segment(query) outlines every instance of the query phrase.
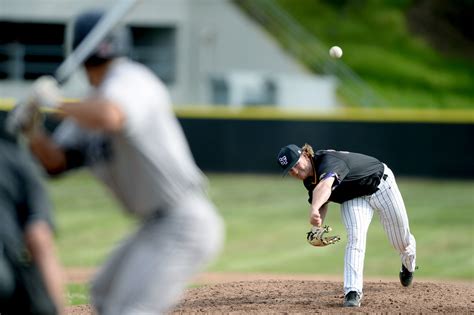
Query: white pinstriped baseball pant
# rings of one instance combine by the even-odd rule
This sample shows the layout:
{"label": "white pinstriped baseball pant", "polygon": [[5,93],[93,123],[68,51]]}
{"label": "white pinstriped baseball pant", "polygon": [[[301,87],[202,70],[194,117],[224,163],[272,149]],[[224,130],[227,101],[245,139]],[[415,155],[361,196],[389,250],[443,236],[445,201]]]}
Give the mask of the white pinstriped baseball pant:
{"label": "white pinstriped baseball pant", "polygon": [[341,208],[341,216],[347,232],[347,244],[345,253],[344,276],[344,293],[346,294],[351,291],[356,291],[362,295],[363,285],[363,273],[367,234],[368,228],[370,224],[375,210],[379,213],[381,222],[392,246],[399,252],[402,263],[409,271],[414,271],[416,262],[416,242],[414,236],[410,233],[408,217],[402,196],[397,185],[392,171],[384,164],[384,173],[388,177],[378,185],[379,190],[372,195],[360,197],[342,203]]}

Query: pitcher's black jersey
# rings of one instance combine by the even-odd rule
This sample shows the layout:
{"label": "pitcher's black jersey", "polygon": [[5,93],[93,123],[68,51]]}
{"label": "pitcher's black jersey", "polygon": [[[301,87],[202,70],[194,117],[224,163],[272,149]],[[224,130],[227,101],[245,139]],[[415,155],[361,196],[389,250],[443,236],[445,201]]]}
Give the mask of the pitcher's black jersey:
{"label": "pitcher's black jersey", "polygon": [[329,200],[337,203],[341,203],[354,198],[374,193],[377,189],[384,171],[384,164],[375,158],[367,155],[345,151],[325,150],[318,150],[315,155],[312,161],[316,177],[309,177],[303,181],[309,193],[309,202],[312,203],[312,193],[317,183],[326,178],[331,177],[335,178],[331,195]]}

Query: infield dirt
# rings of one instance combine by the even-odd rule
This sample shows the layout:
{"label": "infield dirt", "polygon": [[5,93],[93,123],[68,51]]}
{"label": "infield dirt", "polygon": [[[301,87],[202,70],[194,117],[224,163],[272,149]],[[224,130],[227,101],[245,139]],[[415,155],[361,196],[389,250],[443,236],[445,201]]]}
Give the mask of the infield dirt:
{"label": "infield dirt", "polygon": [[[429,314],[435,313],[464,314],[474,314],[474,283],[470,282],[422,280],[414,283],[412,287],[406,288],[402,287],[396,279],[370,280],[364,282],[364,295],[361,307],[356,309],[342,308],[343,295],[342,290],[342,282],[335,277],[294,275],[234,274],[224,274],[208,273],[200,275],[196,280],[199,286],[187,290],[184,297],[174,310],[172,314],[201,314],[206,313],[220,314],[224,313],[243,314],[298,314],[321,313],[331,314],[350,313],[406,313]],[[65,314],[76,315],[92,314],[89,305],[69,306]],[[68,272],[68,278],[73,282],[81,282],[79,278],[86,276],[84,272]]]}

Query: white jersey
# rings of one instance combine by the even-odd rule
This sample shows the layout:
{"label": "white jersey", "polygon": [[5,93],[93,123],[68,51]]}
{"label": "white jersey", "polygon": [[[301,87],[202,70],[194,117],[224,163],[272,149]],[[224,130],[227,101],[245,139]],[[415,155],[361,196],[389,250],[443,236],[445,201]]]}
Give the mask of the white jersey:
{"label": "white jersey", "polygon": [[65,121],[55,132],[55,139],[65,150],[72,149],[86,151],[85,161],[91,168],[94,174],[107,185],[128,211],[142,216],[146,216],[156,211],[173,205],[191,190],[202,189],[205,182],[204,176],[195,163],[180,125],[173,112],[169,95],[163,83],[145,67],[127,59],[117,59],[110,67],[103,82],[96,90],[97,96],[112,101],[120,106],[125,115],[125,126],[120,132],[106,135],[82,129],[72,120]]}

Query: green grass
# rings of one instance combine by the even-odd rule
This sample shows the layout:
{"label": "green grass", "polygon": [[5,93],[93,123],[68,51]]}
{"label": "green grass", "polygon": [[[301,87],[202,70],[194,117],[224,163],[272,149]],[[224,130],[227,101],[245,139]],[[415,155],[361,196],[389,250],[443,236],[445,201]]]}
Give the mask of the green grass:
{"label": "green grass", "polygon": [[79,305],[88,304],[90,295],[89,292],[88,284],[68,284],[67,287],[67,304],[70,305]]}
{"label": "green grass", "polygon": [[[333,45],[340,45],[344,51],[342,61],[348,65],[359,75],[380,95],[386,100],[388,105],[396,107],[406,107],[465,108],[474,108],[474,88],[474,63],[465,58],[439,53],[422,38],[410,32],[405,14],[412,1],[380,1],[376,0],[344,2],[336,1],[294,0],[277,0],[277,3],[307,30],[319,39],[328,48]],[[309,68],[313,68],[313,60],[304,56],[305,51],[301,51],[300,58]],[[340,89],[341,95],[348,105],[355,105],[350,98],[344,95],[344,89]],[[273,34],[278,38],[283,42],[285,41],[277,34]]]}
{"label": "green grass", "polygon": [[[274,175],[252,175],[210,174],[210,194],[227,224],[227,235],[225,247],[221,255],[208,270],[212,271],[333,274],[342,275],[345,240],[345,231],[341,222],[338,204],[331,205],[326,221],[343,237],[342,243],[326,248],[315,248],[306,243],[305,234],[308,229],[306,193],[301,183],[295,180]],[[474,279],[474,236],[473,231],[474,181],[436,180],[403,178],[398,181],[408,209],[411,228],[417,240],[419,272],[416,277],[454,279]],[[59,255],[65,266],[96,266],[101,263],[117,241],[128,233],[134,226],[134,220],[122,214],[118,206],[98,183],[84,171],[50,182],[50,189],[56,209]],[[365,269],[365,274],[371,276],[394,276],[400,265],[398,254],[391,248],[376,214],[369,230]]]}
{"label": "green grass", "polygon": [[104,258],[110,250],[111,245],[115,243],[133,226],[134,222],[129,218],[120,213],[118,205],[103,187],[86,172],[80,172],[49,181],[53,202],[56,209],[56,222],[59,248],[62,262],[67,266],[81,266],[86,267],[97,266]]}

